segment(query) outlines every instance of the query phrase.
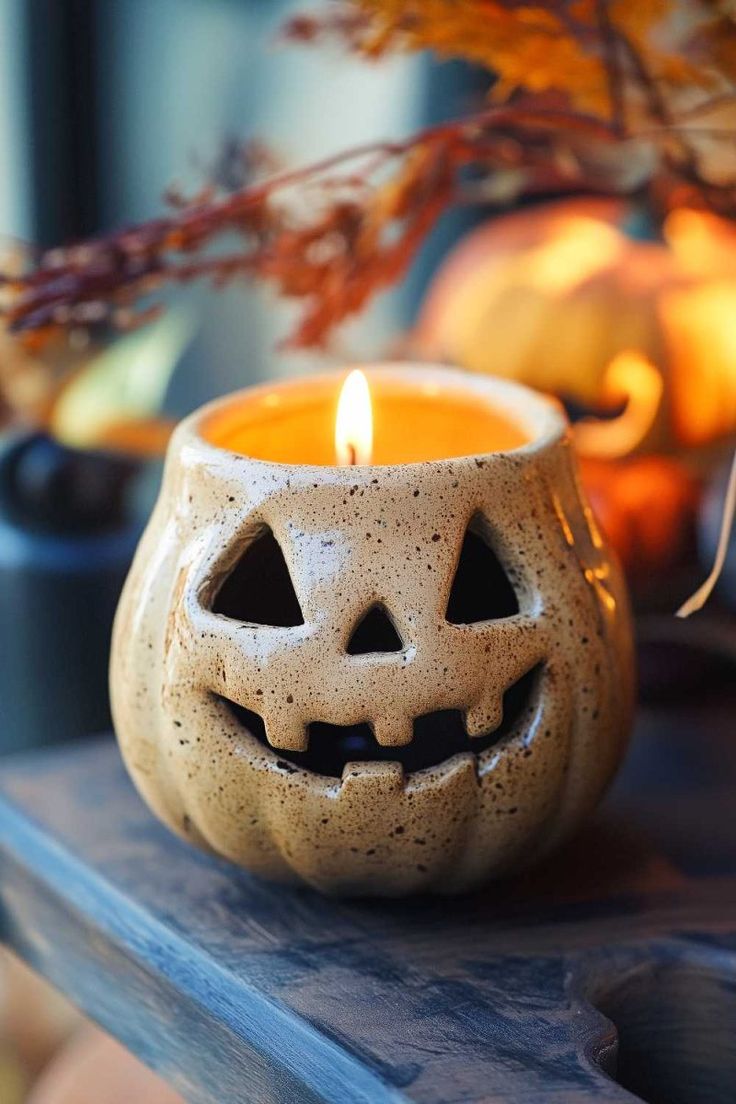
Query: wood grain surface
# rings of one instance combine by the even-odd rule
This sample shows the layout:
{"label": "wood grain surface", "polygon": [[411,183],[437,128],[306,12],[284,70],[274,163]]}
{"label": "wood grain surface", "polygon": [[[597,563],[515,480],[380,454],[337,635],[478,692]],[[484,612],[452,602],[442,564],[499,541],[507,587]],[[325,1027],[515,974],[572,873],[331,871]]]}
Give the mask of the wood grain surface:
{"label": "wood grain surface", "polygon": [[3,760],[0,766],[0,934],[15,950],[171,1083],[192,1104],[283,1102],[466,1104],[580,1104],[644,1099],[653,1104],[732,1104],[736,1099],[736,685],[703,705],[642,710],[627,764],[598,816],[560,853],[520,879],[467,897],[386,902],[328,900],[310,891],[277,888],[185,846],[152,819],[128,782],[112,738]]}

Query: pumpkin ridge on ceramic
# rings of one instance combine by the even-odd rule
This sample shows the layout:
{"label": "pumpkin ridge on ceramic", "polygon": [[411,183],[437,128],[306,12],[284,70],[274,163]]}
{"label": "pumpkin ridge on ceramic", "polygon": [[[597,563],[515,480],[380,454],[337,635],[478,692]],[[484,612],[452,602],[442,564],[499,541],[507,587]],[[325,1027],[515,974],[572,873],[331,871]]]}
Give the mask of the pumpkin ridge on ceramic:
{"label": "pumpkin ridge on ceramic", "polygon": [[[111,689],[116,732],[128,770],[149,806],[178,834],[264,876],[287,881],[301,879],[329,893],[392,895],[418,891],[459,892],[534,861],[568,834],[597,802],[625,749],[632,715],[633,653],[628,605],[618,565],[602,541],[580,489],[564,416],[554,403],[514,383],[428,366],[391,365],[367,371],[373,385],[404,383],[462,390],[510,420],[525,440],[510,450],[411,463],[340,467],[255,460],[207,439],[216,427],[300,381],[231,395],[192,415],[178,427],[169,447],[162,489],[121,598],[113,638]],[[252,623],[223,613],[217,604],[247,551],[266,532],[279,546],[300,613],[289,624]],[[448,601],[469,525],[491,549],[514,594],[515,610],[502,616],[459,623],[449,620]],[[398,643],[389,650],[349,653],[355,627],[375,608],[392,623]],[[337,387],[333,374],[311,380],[315,393]],[[351,741],[359,740],[360,758],[349,759]],[[455,743],[443,744],[450,719]]]}

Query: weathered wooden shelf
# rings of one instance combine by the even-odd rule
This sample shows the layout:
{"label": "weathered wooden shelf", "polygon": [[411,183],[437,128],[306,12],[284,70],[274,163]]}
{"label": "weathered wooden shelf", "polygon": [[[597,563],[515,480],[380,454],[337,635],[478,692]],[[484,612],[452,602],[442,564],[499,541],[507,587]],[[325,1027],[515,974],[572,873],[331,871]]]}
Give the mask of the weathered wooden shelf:
{"label": "weathered wooden shelf", "polygon": [[[646,1099],[657,1104],[732,1104],[736,1099],[736,688],[705,707],[642,712],[628,764],[600,814],[567,849],[521,881],[465,898],[391,903],[330,901],[305,890],[277,889],[198,853],[171,837],[146,811],[126,778],[112,739],[0,761],[0,935],[23,957],[178,1088],[192,1104],[291,1102],[459,1104],[576,1104]],[[619,1029],[618,1082],[607,1074],[615,1068]]]}

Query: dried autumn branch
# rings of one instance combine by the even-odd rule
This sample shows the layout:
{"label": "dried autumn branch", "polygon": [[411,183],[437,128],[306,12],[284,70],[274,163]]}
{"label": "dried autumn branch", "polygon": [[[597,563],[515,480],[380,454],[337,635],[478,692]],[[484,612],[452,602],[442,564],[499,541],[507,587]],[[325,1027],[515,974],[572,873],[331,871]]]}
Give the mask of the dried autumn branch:
{"label": "dried autumn branch", "polygon": [[[425,130],[401,142],[378,143],[345,152],[309,166],[246,182],[236,175],[234,191],[211,185],[190,201],[177,196],[167,215],[98,239],[51,251],[24,275],[5,278],[8,327],[17,332],[44,336],[63,328],[109,321],[126,326],[151,313],[151,296],[163,286],[207,277],[218,284],[247,277],[270,282],[280,295],[298,301],[302,311],[290,343],[302,346],[323,344],[337,324],[363,309],[374,295],[400,280],[432,227],[450,204],[470,198],[490,204],[506,203],[520,194],[576,190],[648,192],[655,205],[692,202],[736,217],[736,167],[724,175],[722,150],[734,150],[736,23],[724,3],[675,0],[539,0],[331,0],[320,14],[292,19],[286,37],[308,43],[331,38],[371,59],[393,51],[432,50],[442,57],[462,57],[489,70],[489,105],[474,115]],[[231,150],[231,164],[249,165],[248,157]],[[264,164],[263,152],[249,161]]]}
{"label": "dried autumn branch", "polygon": [[[11,295],[6,317],[14,331],[39,331],[111,320],[125,326],[132,318],[130,307],[165,284],[209,276],[218,283],[246,276],[272,281],[281,295],[301,300],[304,314],[292,341],[300,346],[320,343],[338,321],[360,310],[371,295],[399,279],[438,217],[458,195],[463,169],[482,165],[501,190],[505,179],[523,171],[525,191],[575,187],[584,177],[585,167],[575,155],[576,144],[584,141],[610,142],[610,128],[600,121],[566,112],[518,105],[490,109],[463,121],[431,128],[403,142],[370,145],[221,195],[211,188],[188,203],[179,197],[170,214],[111,235],[48,253],[32,273],[7,279]],[[234,233],[240,238],[240,248],[226,253],[209,251],[221,240]],[[561,144],[558,131],[562,125],[569,139]],[[492,198],[492,181],[486,192]]]}

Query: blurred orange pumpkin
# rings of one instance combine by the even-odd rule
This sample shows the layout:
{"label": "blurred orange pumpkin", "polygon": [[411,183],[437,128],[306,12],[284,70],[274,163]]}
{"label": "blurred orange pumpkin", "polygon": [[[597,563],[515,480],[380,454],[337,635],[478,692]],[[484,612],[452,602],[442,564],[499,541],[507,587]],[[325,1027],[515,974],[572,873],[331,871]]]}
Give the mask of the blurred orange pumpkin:
{"label": "blurred orange pumpkin", "polygon": [[626,457],[614,463],[584,458],[581,463],[582,480],[599,524],[610,542],[616,549],[626,570],[638,606],[655,604],[660,594],[671,606],[673,578],[670,572],[695,557],[695,517],[700,491],[699,485],[684,466],[674,459],[656,456]]}
{"label": "blurred orange pumpkin", "polygon": [[620,414],[612,423],[587,421],[577,430],[580,452],[608,457],[630,453],[672,453],[709,444],[736,431],[736,228],[714,215],[687,209],[673,211],[664,222],[662,241],[636,240],[625,233],[635,216],[635,209],[621,200],[585,198],[546,204],[500,217],[470,233],[445,260],[428,291],[415,331],[413,346],[418,355],[449,361],[470,369],[513,378],[599,413]]}

